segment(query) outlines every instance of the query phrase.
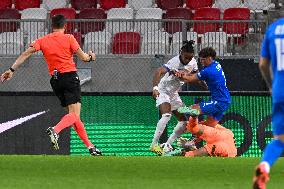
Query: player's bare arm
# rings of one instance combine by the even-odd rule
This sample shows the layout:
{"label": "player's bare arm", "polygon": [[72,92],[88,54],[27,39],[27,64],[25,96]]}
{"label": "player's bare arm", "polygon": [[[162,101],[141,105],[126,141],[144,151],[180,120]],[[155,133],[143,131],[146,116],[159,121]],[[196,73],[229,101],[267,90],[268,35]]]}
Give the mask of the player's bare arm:
{"label": "player's bare arm", "polygon": [[18,57],[13,65],[1,75],[1,82],[7,81],[11,79],[13,75],[13,73],[20,65],[24,63],[26,59],[30,57],[32,54],[36,52],[36,49],[34,47],[30,47]]}
{"label": "player's bare arm", "polygon": [[270,68],[270,63],[268,59],[266,58],[261,57],[260,60],[259,64],[259,68],[264,79],[265,79],[267,86],[268,86],[270,91],[271,91],[272,87],[272,76]]}
{"label": "player's bare arm", "polygon": [[198,78],[196,73],[194,74],[187,73],[183,71],[177,71],[175,74],[176,77],[178,77],[184,81],[190,83],[196,83],[200,81],[199,78]]}
{"label": "player's bare arm", "polygon": [[159,95],[158,86],[158,85],[163,74],[164,75],[166,72],[167,74],[167,69],[163,67],[161,67],[157,69],[154,74],[153,83],[153,91],[152,95],[155,100]]}
{"label": "player's bare arm", "polygon": [[91,51],[90,51],[87,53],[86,53],[80,48],[76,51],[76,55],[80,58],[79,59],[85,62],[95,61],[96,60],[96,56],[95,53],[94,53]]}

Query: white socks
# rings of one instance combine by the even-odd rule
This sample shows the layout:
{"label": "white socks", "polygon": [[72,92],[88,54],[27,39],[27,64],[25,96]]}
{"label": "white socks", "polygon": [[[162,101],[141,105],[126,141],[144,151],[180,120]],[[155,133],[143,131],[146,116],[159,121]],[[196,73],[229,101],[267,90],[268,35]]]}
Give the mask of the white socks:
{"label": "white socks", "polygon": [[173,142],[185,132],[186,121],[178,121],[178,122],[171,135],[168,139],[166,143],[170,144],[171,146]]}
{"label": "white socks", "polygon": [[159,121],[158,121],[155,132],[152,142],[151,147],[152,147],[157,144],[159,139],[163,132],[167,124],[171,118],[172,115],[170,113],[166,113],[164,114],[163,114]]}
{"label": "white socks", "polygon": [[264,165],[264,167],[268,174],[270,171],[270,164],[269,166],[268,162],[264,161],[259,164]]}

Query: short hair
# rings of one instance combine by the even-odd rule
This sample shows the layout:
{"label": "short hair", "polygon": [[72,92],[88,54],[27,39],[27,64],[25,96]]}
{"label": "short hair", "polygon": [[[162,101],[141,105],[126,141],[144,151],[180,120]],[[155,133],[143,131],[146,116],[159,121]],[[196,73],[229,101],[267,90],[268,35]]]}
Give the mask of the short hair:
{"label": "short hair", "polygon": [[183,52],[194,53],[194,45],[195,41],[191,40],[189,41],[185,41],[183,42],[183,46],[181,48],[182,53]]}
{"label": "short hair", "polygon": [[216,51],[211,47],[207,47],[205,48],[204,48],[200,51],[198,55],[200,55],[198,56],[203,58],[212,57],[214,60],[216,57]]}
{"label": "short hair", "polygon": [[64,15],[59,14],[52,17],[52,28],[55,29],[63,29],[66,22],[66,20],[64,16]]}

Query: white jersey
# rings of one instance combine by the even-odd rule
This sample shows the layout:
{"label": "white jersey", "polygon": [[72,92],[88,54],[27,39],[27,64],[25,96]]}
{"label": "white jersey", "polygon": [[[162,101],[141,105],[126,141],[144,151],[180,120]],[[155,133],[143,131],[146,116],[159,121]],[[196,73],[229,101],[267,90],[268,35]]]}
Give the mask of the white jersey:
{"label": "white jersey", "polygon": [[176,77],[171,73],[170,74],[170,70],[187,70],[190,72],[199,70],[198,69],[197,62],[193,57],[192,59],[187,65],[183,65],[180,61],[179,54],[171,59],[165,64],[163,65],[168,71],[161,79],[158,85],[159,91],[159,92],[171,94],[177,93],[180,89],[184,82],[180,80],[180,79]]}

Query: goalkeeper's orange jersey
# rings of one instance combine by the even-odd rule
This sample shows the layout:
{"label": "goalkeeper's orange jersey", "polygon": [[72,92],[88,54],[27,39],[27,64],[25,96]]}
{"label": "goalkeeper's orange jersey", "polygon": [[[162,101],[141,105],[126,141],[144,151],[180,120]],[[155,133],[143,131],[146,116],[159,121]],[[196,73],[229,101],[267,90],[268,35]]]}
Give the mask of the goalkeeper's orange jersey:
{"label": "goalkeeper's orange jersey", "polygon": [[216,127],[211,127],[204,125],[203,124],[204,128],[203,134],[198,137],[203,140],[206,141],[206,145],[204,147],[207,151],[210,156],[230,157],[235,157],[237,154],[237,149],[235,144],[234,135],[232,131],[220,125],[214,126]]}

